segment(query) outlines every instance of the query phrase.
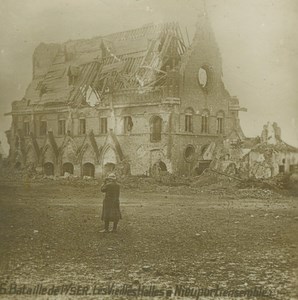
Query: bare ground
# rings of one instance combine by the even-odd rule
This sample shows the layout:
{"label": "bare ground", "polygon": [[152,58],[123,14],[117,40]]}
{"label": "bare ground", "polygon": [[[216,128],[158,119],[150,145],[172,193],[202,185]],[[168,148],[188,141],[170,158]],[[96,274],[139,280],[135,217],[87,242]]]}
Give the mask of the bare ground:
{"label": "bare ground", "polygon": [[[122,188],[121,203],[123,217],[117,234],[103,234],[98,232],[102,229],[100,214],[102,198],[98,185],[68,184],[46,180],[38,182],[30,181],[12,182],[7,180],[0,183],[0,281],[6,286],[12,283],[35,285],[41,283],[48,286],[70,283],[88,285],[111,283],[156,285],[164,288],[182,284],[193,287],[213,288],[218,284],[221,288],[234,289],[247,289],[261,286],[272,291],[271,299],[298,299],[296,283],[297,278],[298,216],[298,198],[281,196],[262,197],[258,199],[251,197],[240,197],[240,192],[233,195],[222,193],[214,193],[177,187],[173,188],[155,186],[150,189],[145,190]],[[0,298],[17,299],[27,297],[18,295],[10,296],[2,294]]]}

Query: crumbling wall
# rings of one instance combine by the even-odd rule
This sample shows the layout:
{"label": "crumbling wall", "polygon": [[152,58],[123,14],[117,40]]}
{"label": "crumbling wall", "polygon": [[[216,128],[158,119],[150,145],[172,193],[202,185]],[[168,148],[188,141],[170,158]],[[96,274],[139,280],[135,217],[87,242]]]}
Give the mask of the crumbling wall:
{"label": "crumbling wall", "polygon": [[[198,25],[194,39],[190,48],[185,54],[182,60],[180,72],[180,80],[181,116],[180,121],[182,126],[180,128],[181,132],[184,132],[183,119],[183,112],[188,108],[192,108],[194,112],[194,134],[201,134],[201,119],[203,111],[207,109],[209,116],[209,129],[208,134],[218,135],[217,130],[217,116],[220,111],[224,116],[224,133],[227,134],[230,130],[229,114],[228,107],[230,96],[224,87],[222,79],[222,63],[220,53],[209,24],[205,24]],[[205,70],[207,78],[205,87],[200,82],[199,73],[201,69]],[[208,20],[202,20],[202,22],[208,22]]]}
{"label": "crumbling wall", "polygon": [[[210,145],[214,142],[215,138],[212,136],[208,136],[186,135],[179,135],[175,134],[177,135],[173,135],[173,141],[172,156],[171,158],[173,166],[173,173],[190,176],[195,175],[195,169],[197,168],[200,161],[210,161],[208,157],[202,157]],[[190,151],[186,150],[189,149]]]}
{"label": "crumbling wall", "polygon": [[251,177],[259,179],[272,177],[277,175],[280,173],[288,173],[294,170],[295,166],[298,166],[298,149],[288,146],[281,141],[278,142],[274,145],[266,143],[260,143],[250,148],[244,148],[241,143],[236,144],[232,144],[227,139],[222,145],[218,144],[211,167],[222,172],[231,172],[234,168],[234,173],[242,177]]}
{"label": "crumbling wall", "polygon": [[271,156],[267,155],[266,154],[253,151],[252,150],[249,154],[249,176],[252,177],[259,179],[272,177],[274,174],[274,163],[273,165],[274,159],[274,154],[271,154]]}
{"label": "crumbling wall", "polygon": [[35,50],[33,56],[33,79],[40,77],[46,74],[52,64],[54,59],[58,52],[61,46],[58,44],[47,44],[41,43]]}

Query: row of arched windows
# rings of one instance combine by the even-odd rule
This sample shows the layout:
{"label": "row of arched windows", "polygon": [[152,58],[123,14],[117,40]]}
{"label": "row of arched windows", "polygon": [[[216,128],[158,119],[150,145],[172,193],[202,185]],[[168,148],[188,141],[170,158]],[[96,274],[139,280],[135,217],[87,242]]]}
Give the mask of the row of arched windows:
{"label": "row of arched windows", "polygon": [[[162,126],[162,117],[155,115],[151,117],[149,122],[150,130],[150,142],[157,142],[161,140]],[[46,116],[41,116],[38,120],[38,127],[37,134],[40,136],[45,136],[47,133],[47,129],[48,125]],[[66,135],[66,118],[63,116],[58,116],[57,132],[59,136]],[[123,127],[124,133],[128,133],[132,131],[134,125],[132,116],[123,116]],[[107,134],[108,130],[108,117],[99,117],[99,130],[100,134]],[[81,135],[86,134],[86,119],[81,117],[78,124],[78,134]],[[29,135],[30,131],[30,118],[24,118],[23,123],[23,131],[25,135]]]}
{"label": "row of arched windows", "polygon": [[[193,118],[194,112],[192,108],[189,108],[185,110],[185,118],[184,131],[187,132],[192,133],[193,131]],[[204,110],[201,115],[201,133],[204,134],[208,134],[209,132],[209,128],[210,114],[208,110]],[[219,134],[223,134],[224,132],[224,112],[220,111],[219,111],[216,116],[216,133]]]}
{"label": "row of arched windows", "polygon": [[[157,142],[161,140],[162,126],[163,121],[161,117],[157,115],[153,115],[149,121],[150,129],[150,142]],[[193,119],[194,112],[192,108],[185,109],[185,116],[184,131],[190,133],[194,132]],[[201,115],[201,134],[208,134],[209,132],[210,114],[208,110],[204,110]],[[219,111],[216,116],[216,134],[224,134],[224,112]],[[134,124],[131,116],[124,116],[124,120],[123,124],[124,128],[124,133],[129,133],[132,129]],[[47,121],[44,115],[39,119],[39,135],[46,135],[47,129]],[[66,132],[66,122],[65,118],[58,117],[58,135],[64,135]],[[99,119],[100,134],[106,134],[108,130],[108,121],[106,117]],[[79,134],[86,134],[86,118],[79,118]],[[24,132],[29,135],[29,121],[24,119]]]}

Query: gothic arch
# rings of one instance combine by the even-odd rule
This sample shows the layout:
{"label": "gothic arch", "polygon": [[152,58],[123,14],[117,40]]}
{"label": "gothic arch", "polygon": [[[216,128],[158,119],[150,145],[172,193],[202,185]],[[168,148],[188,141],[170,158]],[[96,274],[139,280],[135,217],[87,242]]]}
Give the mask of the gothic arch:
{"label": "gothic arch", "polygon": [[184,111],[185,114],[191,114],[191,115],[195,114],[194,109],[191,107],[187,107]]}
{"label": "gothic arch", "polygon": [[102,151],[101,159],[101,163],[102,167],[104,173],[108,173],[114,171],[115,168],[119,161],[119,155],[118,155],[116,150],[111,144],[107,144]]}
{"label": "gothic arch", "polygon": [[105,165],[105,163],[112,163],[117,164],[118,160],[119,162],[119,157],[116,150],[111,144],[108,144],[103,148],[101,158],[102,165]]}
{"label": "gothic arch", "polygon": [[97,160],[96,154],[91,144],[89,143],[85,143],[87,144],[84,144],[80,152],[80,161],[83,163],[81,164],[89,163],[96,164]]}
{"label": "gothic arch", "polygon": [[38,156],[32,144],[29,144],[26,149],[26,156],[25,154],[26,165],[31,164],[32,164],[36,165],[38,162]]}
{"label": "gothic arch", "polygon": [[59,160],[61,163],[62,164],[68,162],[73,163],[71,164],[76,164],[77,160],[77,147],[74,141],[71,137],[67,137],[63,143],[60,149],[59,154]]}
{"label": "gothic arch", "polygon": [[56,156],[54,150],[50,144],[47,144],[43,149],[41,155],[41,160],[42,164],[47,163],[45,162],[50,162],[54,164],[55,164],[56,158]]}

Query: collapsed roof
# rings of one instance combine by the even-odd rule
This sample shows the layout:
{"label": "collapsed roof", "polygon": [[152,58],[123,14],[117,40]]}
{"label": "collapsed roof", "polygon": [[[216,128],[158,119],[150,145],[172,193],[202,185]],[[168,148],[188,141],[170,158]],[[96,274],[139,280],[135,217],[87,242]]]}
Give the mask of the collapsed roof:
{"label": "collapsed roof", "polygon": [[105,94],[126,89],[152,89],[165,83],[167,68],[173,69],[177,65],[186,49],[178,23],[166,23],[164,24],[149,24],[137,29],[127,31],[89,39],[70,41],[60,44],[40,44],[36,49],[33,56],[33,79],[26,91],[24,98],[32,104],[69,103],[77,104],[84,103],[90,99],[95,103],[102,100]]}

